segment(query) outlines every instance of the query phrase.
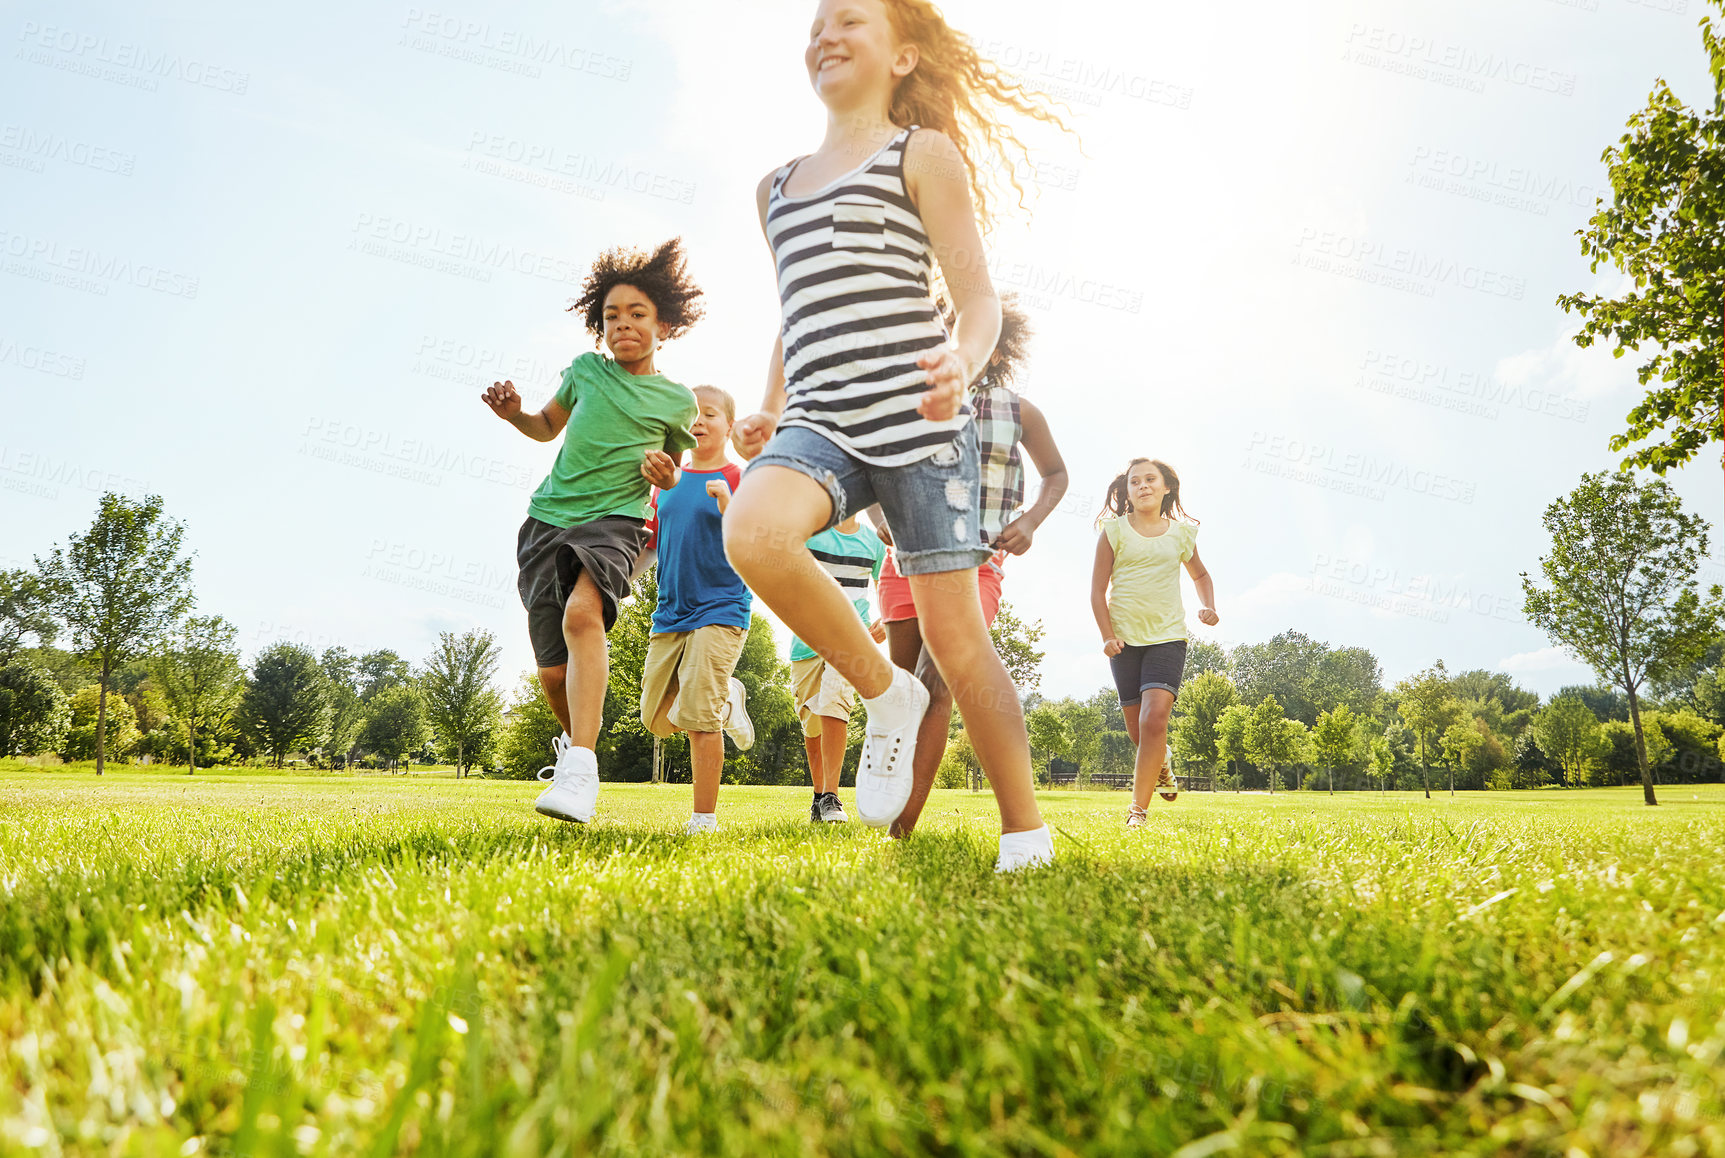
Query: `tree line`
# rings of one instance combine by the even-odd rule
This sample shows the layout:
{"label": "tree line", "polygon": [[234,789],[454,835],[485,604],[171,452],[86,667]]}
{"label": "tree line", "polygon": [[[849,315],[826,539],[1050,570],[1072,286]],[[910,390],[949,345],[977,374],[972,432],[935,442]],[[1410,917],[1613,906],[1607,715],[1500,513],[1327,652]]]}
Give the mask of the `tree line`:
{"label": "tree line", "polygon": [[[1217,787],[1276,791],[1308,788],[1462,790],[1640,783],[1652,804],[1655,784],[1719,779],[1725,740],[1721,588],[1700,592],[1695,577],[1710,532],[1703,519],[1685,513],[1666,483],[1619,474],[1591,474],[1544,513],[1551,551],[1540,559],[1539,581],[1524,573],[1524,613],[1557,643],[1595,669],[1599,683],[1563,689],[1547,703],[1500,671],[1449,672],[1441,661],[1386,688],[1378,658],[1365,646],[1333,646],[1296,631],[1230,649],[1194,642],[1169,733],[1177,771],[1209,775]],[[219,615],[195,614],[182,525],[165,517],[160,500],[106,494],[90,527],[28,568],[0,572],[0,755],[54,753],[66,760],[140,759],[198,767],[295,759],[320,768],[400,768],[414,760],[526,779],[549,762],[558,725],[531,672],[506,697],[497,690],[498,647],[489,631],[443,632],[432,651],[414,664],[392,651],[313,650],[289,641],[274,642],[243,664],[235,627]],[[1116,697],[1109,686],[1086,698],[1045,699],[1038,690],[1044,628],[1003,603],[992,637],[1024,699],[1031,747],[1043,782],[1129,773],[1135,756]],[[648,571],[623,606],[609,640],[612,660],[598,755],[609,780],[686,777],[688,748],[680,736],[657,742],[639,721],[640,678],[657,600],[655,575]],[[807,774],[789,673],[769,622],[755,615],[738,666],[758,738],[749,753],[728,750],[724,779],[733,783],[801,784]],[[956,715],[937,782],[979,788],[982,772]],[[861,737],[859,705],[845,769],[853,777]]]}

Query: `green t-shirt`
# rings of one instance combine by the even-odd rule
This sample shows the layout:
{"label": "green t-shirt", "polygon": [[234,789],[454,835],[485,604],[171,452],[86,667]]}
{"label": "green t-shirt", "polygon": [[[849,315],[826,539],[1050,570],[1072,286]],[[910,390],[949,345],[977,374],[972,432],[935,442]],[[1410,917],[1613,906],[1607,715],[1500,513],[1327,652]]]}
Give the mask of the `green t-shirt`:
{"label": "green t-shirt", "polygon": [[556,462],[529,502],[530,516],[558,527],[569,527],[616,515],[647,518],[651,485],[639,472],[646,451],[660,448],[674,456],[696,445],[690,429],[700,410],[693,392],[659,374],[631,375],[600,355],[590,352],[578,356],[565,371],[554,399],[570,413]]}

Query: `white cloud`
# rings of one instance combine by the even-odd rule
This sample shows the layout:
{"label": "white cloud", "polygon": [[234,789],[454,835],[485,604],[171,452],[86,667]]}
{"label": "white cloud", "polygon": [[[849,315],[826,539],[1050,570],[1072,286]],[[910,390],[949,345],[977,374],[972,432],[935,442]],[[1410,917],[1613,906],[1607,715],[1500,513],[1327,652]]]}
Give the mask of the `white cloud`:
{"label": "white cloud", "polygon": [[1499,669],[1513,674],[1544,673],[1571,668],[1587,670],[1561,648],[1553,646],[1530,652],[1518,653],[1501,659],[1497,665]]}
{"label": "white cloud", "polygon": [[1264,577],[1240,594],[1230,600],[1230,610],[1240,615],[1292,606],[1305,602],[1312,592],[1312,581],[1310,576],[1280,570]]}

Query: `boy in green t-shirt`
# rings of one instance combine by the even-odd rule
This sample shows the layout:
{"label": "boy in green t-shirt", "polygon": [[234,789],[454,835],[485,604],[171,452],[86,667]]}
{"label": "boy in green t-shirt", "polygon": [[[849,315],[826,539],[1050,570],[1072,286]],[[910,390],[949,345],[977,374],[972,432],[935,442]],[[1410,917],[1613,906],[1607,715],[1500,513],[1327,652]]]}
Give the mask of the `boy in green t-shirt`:
{"label": "boy in green t-shirt", "polygon": [[526,414],[512,382],[496,383],[481,396],[492,411],[538,442],[564,438],[550,473],[532,497],[518,539],[519,591],[526,610],[541,685],[566,734],[555,742],[551,782],[535,802],[539,813],[584,824],[593,816],[599,785],[595,753],[608,677],[606,636],[629,589],[636,562],[648,542],[644,524],[650,497],[648,454],[662,449],[675,461],[696,443],[689,429],[700,411],[693,392],[657,373],[654,357],[660,343],[681,335],[701,317],[700,291],[688,276],[679,240],[672,239],[650,255],[620,248],[601,254],[572,309],[582,311],[587,329],[606,343],[611,359],[592,352],[578,356],[564,372],[559,390],[540,413]]}

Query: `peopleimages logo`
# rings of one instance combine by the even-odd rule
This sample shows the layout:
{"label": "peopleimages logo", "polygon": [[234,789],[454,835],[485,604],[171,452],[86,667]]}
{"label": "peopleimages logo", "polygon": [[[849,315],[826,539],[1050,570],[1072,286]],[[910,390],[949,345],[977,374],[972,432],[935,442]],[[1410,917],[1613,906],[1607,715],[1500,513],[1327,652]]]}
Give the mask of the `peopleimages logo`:
{"label": "peopleimages logo", "polygon": [[199,283],[197,277],[160,266],[81,246],[62,246],[57,240],[18,233],[0,227],[0,256],[27,264],[6,271],[49,281],[54,270],[80,280],[75,287],[105,294],[107,285],[119,283],[189,299],[197,298]]}
{"label": "peopleimages logo", "polygon": [[143,77],[173,80],[243,96],[249,87],[250,74],[172,52],[154,50],[138,44],[51,25],[45,26],[32,21],[24,21],[19,39],[28,47],[61,54],[69,63],[85,65],[74,72],[103,65],[139,74]]}
{"label": "peopleimages logo", "polygon": [[423,225],[398,218],[360,213],[353,228],[354,237],[349,248],[362,249],[362,243],[394,246],[471,264],[473,272],[489,276],[487,269],[508,269],[527,275],[569,284],[579,284],[585,272],[567,259],[482,238],[472,234],[447,232],[440,227]]}

